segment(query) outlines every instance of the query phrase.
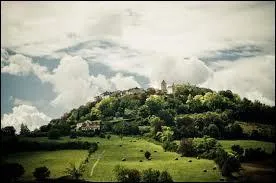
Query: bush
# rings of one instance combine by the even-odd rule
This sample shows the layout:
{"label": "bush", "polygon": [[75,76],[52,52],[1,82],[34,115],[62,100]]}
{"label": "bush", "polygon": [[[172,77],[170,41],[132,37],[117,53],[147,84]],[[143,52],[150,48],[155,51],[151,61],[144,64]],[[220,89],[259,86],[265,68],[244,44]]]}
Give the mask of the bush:
{"label": "bush", "polygon": [[166,171],[162,171],[159,178],[159,182],[173,182],[173,180],[170,174]]}
{"label": "bush", "polygon": [[1,165],[1,174],[2,178],[1,180],[5,182],[16,182],[20,176],[21,177],[24,173],[25,171],[22,165],[17,163],[6,163]]}
{"label": "bush", "polygon": [[50,172],[48,168],[44,166],[43,167],[39,167],[34,170],[33,175],[36,179],[37,180],[43,180],[49,177],[50,176]]}
{"label": "bush", "polygon": [[77,137],[77,133],[75,132],[71,132],[70,137],[72,139],[78,138]]}
{"label": "bush", "polygon": [[233,156],[229,156],[231,157],[228,157],[226,161],[223,164],[221,172],[222,170],[222,176],[230,176],[232,172],[240,171],[239,170],[240,166],[241,168],[240,161],[238,159]]}
{"label": "bush", "polygon": [[85,170],[84,164],[82,164],[78,167],[77,168],[74,164],[70,164],[70,167],[66,168],[65,173],[71,177],[72,179],[76,179],[77,180],[81,177],[82,177],[83,174]]}
{"label": "bush", "polygon": [[270,156],[272,156],[272,153],[271,155],[267,153],[263,150],[260,148],[252,149],[254,148],[248,148],[250,149],[245,149],[244,154],[244,159],[245,161],[258,160],[264,159]]}
{"label": "bush", "polygon": [[93,153],[98,149],[98,145],[96,143],[92,143],[88,151],[89,151],[89,156]]}
{"label": "bush", "polygon": [[100,138],[105,138],[105,134],[101,133],[99,135]]}
{"label": "bush", "polygon": [[48,133],[48,139],[59,139],[61,135],[59,131],[60,130],[55,129],[51,129]]}
{"label": "bush", "polygon": [[142,182],[158,182],[160,174],[161,173],[157,170],[153,170],[152,168],[148,168],[150,169],[144,170],[142,172]]}
{"label": "bush", "polygon": [[152,154],[148,151],[146,151],[144,155],[145,155],[146,159],[149,159],[151,155]]}
{"label": "bush", "polygon": [[162,146],[165,151],[167,151],[176,152],[178,147],[178,145],[174,142],[166,141],[164,142],[163,142]]}
{"label": "bush", "polygon": [[178,147],[177,152],[184,156],[194,156],[195,154],[193,146],[193,140],[189,138],[187,139],[182,139],[179,146]]}
{"label": "bush", "polygon": [[134,169],[128,169],[118,165],[116,166],[115,166],[114,170],[117,181],[122,182],[140,182],[141,178],[140,172],[138,170]]}

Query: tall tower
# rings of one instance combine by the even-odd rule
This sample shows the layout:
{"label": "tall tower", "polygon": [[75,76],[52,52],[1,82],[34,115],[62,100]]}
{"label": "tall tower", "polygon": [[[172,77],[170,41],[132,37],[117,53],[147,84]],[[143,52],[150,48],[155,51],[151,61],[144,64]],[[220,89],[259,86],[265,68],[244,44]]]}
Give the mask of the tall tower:
{"label": "tall tower", "polygon": [[167,85],[165,81],[163,80],[161,83],[161,91],[165,93],[167,93]]}

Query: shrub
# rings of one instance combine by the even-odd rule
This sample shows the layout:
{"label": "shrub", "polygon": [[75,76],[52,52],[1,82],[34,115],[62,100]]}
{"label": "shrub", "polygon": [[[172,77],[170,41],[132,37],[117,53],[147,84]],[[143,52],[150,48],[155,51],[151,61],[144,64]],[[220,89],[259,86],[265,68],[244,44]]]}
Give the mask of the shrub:
{"label": "shrub", "polygon": [[162,171],[159,177],[159,182],[173,182],[173,180],[170,174],[166,171]]}
{"label": "shrub", "polygon": [[191,156],[195,155],[195,154],[193,146],[193,140],[189,138],[187,139],[182,139],[179,146],[178,147],[177,152],[185,156]]}
{"label": "shrub", "polygon": [[142,172],[142,182],[158,182],[160,174],[161,173],[157,170],[153,170],[152,168],[148,168],[150,169],[144,170]]}
{"label": "shrub", "polygon": [[273,156],[271,155],[270,155],[260,148],[252,149],[254,148],[248,148],[250,149],[245,149],[244,154],[244,159],[245,161],[256,160],[264,159],[270,156]]}
{"label": "shrub", "polygon": [[61,135],[59,131],[60,130],[55,129],[51,129],[48,133],[48,139],[59,139]]}
{"label": "shrub", "polygon": [[240,166],[241,168],[240,161],[238,159],[233,156],[229,156],[231,157],[228,157],[226,161],[223,164],[221,172],[222,170],[222,176],[230,176],[232,172],[239,171]]}
{"label": "shrub", "polygon": [[138,170],[134,169],[128,169],[123,167],[119,165],[116,165],[114,169],[112,170],[116,173],[115,174],[117,181],[122,182],[140,182],[141,178],[140,172]]}
{"label": "shrub", "polygon": [[148,151],[146,151],[144,155],[145,155],[146,159],[149,159],[151,155],[152,154]]}
{"label": "shrub", "polygon": [[75,132],[71,132],[70,137],[70,138],[74,139],[77,138],[77,133]]}
{"label": "shrub", "polygon": [[99,135],[100,138],[105,138],[105,134],[101,133]]}
{"label": "shrub", "polygon": [[98,145],[96,143],[92,143],[88,151],[89,151],[89,155],[90,155],[95,152],[98,148]]}
{"label": "shrub", "polygon": [[71,177],[72,179],[76,179],[77,180],[81,177],[82,177],[83,174],[85,170],[84,164],[82,164],[78,167],[77,167],[73,164],[71,163],[69,167],[67,169],[66,167],[65,173]]}
{"label": "shrub", "polygon": [[178,147],[178,146],[175,142],[165,141],[164,141],[162,145],[163,149],[166,151],[176,152]]}
{"label": "shrub", "polygon": [[33,175],[36,179],[37,180],[43,180],[49,177],[50,176],[50,172],[48,168],[44,166],[42,167],[35,168],[34,173],[33,171]]}
{"label": "shrub", "polygon": [[22,165],[17,163],[4,163],[6,164],[2,164],[1,167],[2,180],[5,182],[13,182],[17,181],[19,177],[21,177],[24,173],[25,171]]}

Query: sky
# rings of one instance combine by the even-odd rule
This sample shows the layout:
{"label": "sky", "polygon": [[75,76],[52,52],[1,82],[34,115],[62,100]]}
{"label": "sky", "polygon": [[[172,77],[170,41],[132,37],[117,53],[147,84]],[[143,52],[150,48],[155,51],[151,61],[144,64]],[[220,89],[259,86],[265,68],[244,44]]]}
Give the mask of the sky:
{"label": "sky", "polygon": [[147,88],[151,87],[160,88],[160,84],[163,79],[170,85],[174,82],[179,84],[188,82],[197,86],[210,88],[216,91],[229,89],[243,97],[253,100],[258,100],[268,105],[275,105],[275,2],[233,2],[203,2],[197,1],[169,2],[87,2],[11,2],[1,1],[1,127],[12,125],[19,131],[21,123],[25,124],[32,130],[48,123],[51,119],[58,118],[64,113],[85,104],[95,96],[105,91],[123,90],[135,87]]}

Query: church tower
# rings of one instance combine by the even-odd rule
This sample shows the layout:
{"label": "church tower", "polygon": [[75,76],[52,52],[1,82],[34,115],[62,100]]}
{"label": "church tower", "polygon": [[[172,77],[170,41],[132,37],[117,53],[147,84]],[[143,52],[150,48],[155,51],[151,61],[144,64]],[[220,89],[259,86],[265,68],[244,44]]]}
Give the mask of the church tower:
{"label": "church tower", "polygon": [[165,93],[167,93],[167,85],[165,81],[163,80],[161,83],[161,91]]}

